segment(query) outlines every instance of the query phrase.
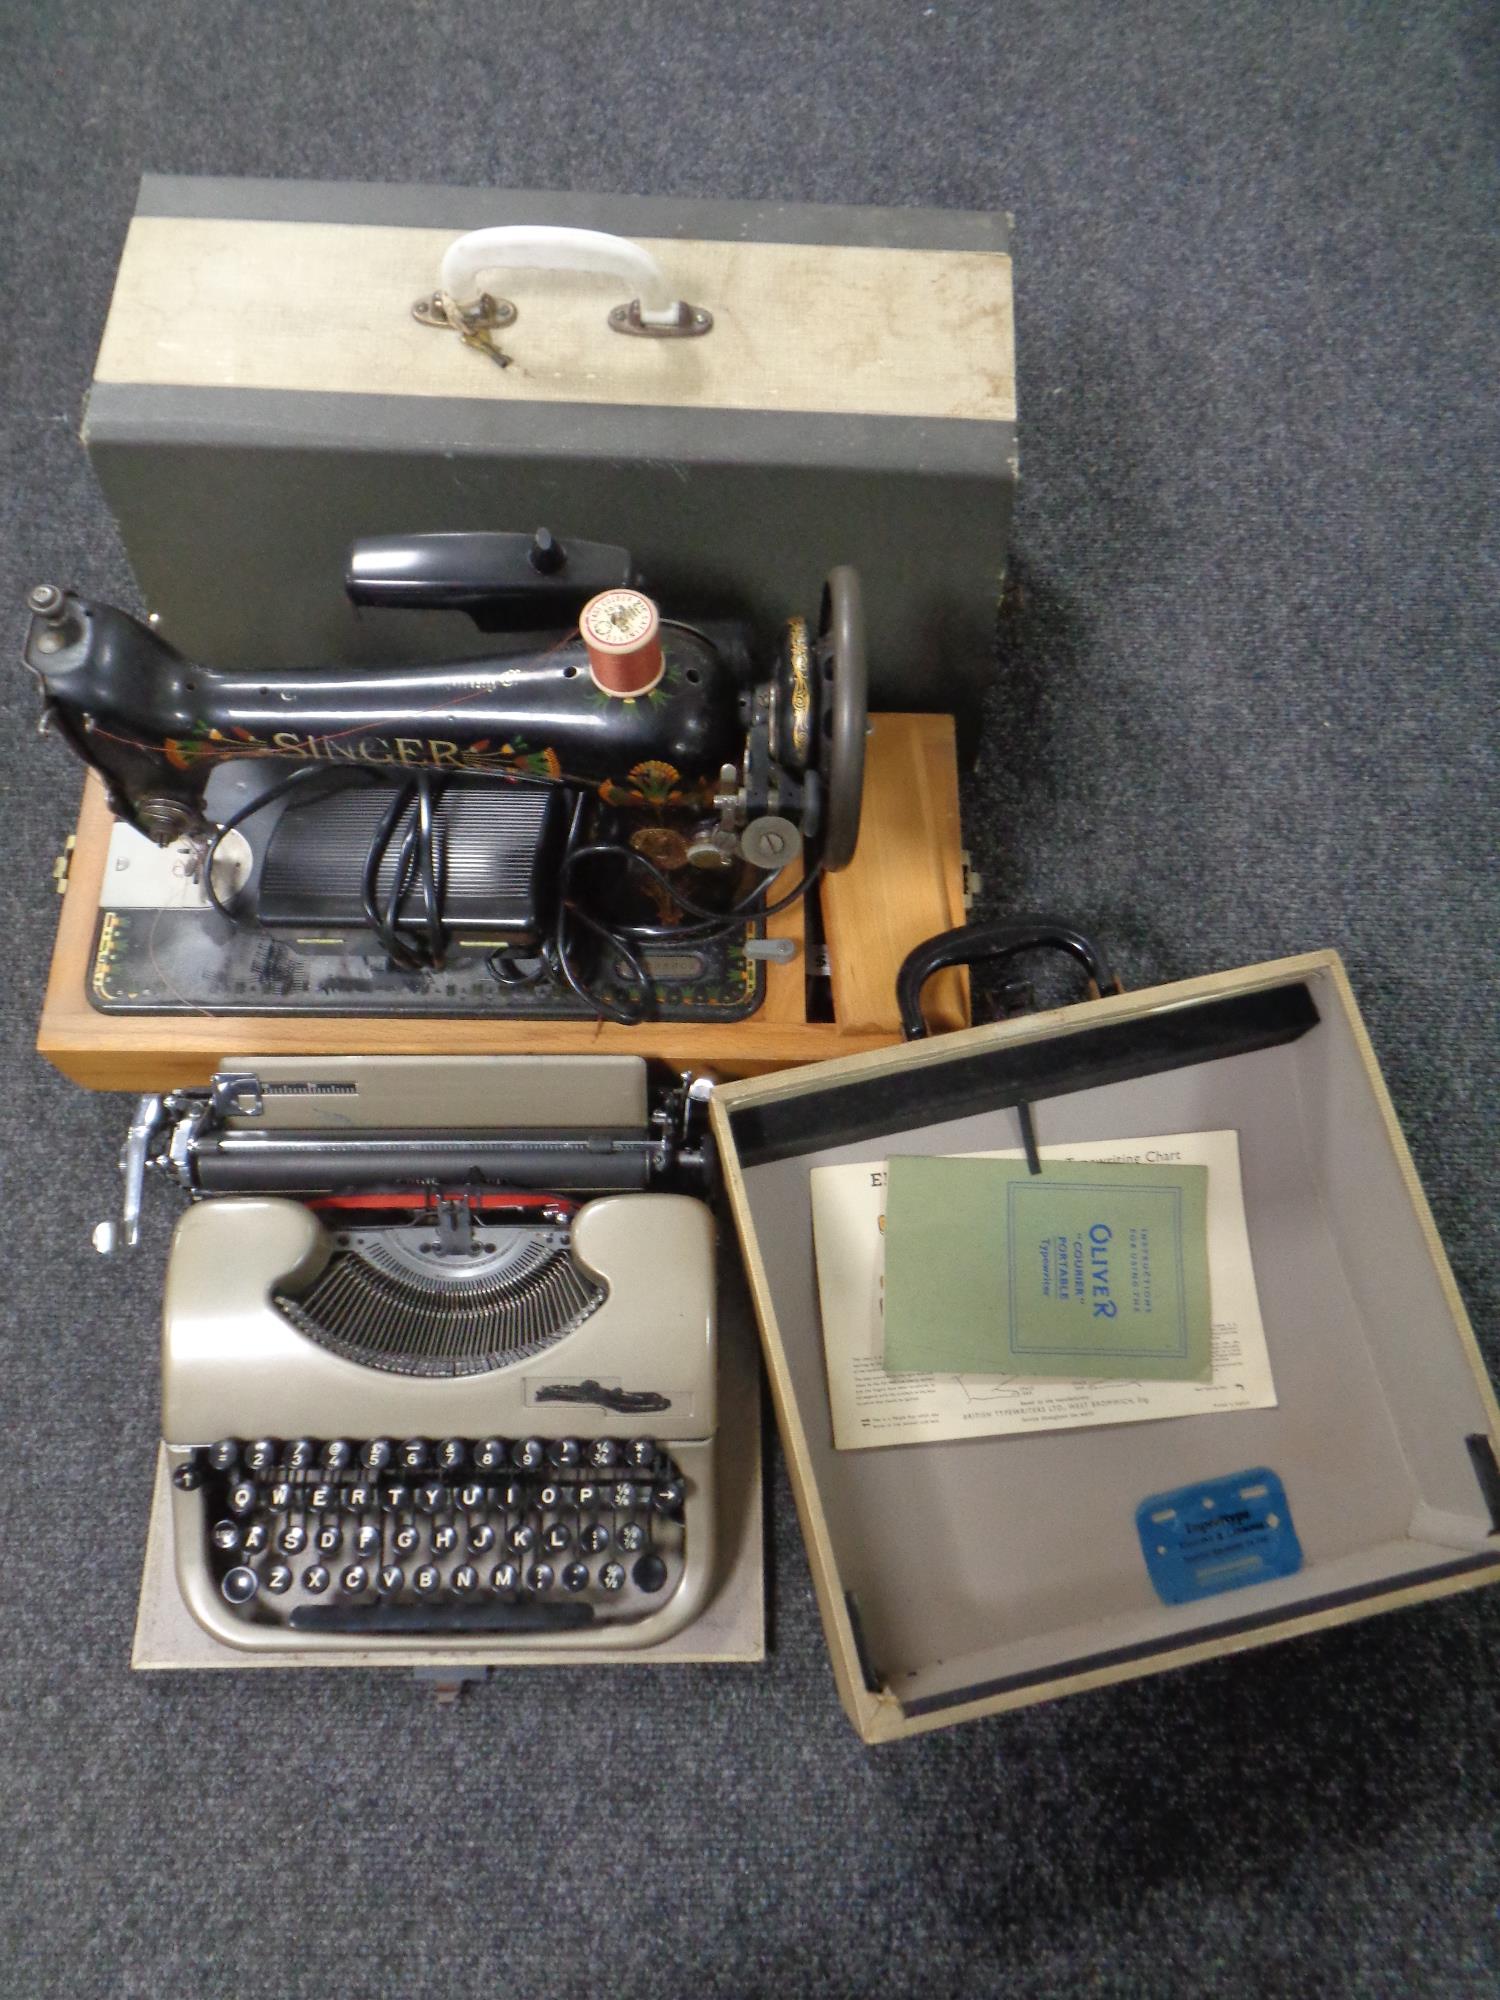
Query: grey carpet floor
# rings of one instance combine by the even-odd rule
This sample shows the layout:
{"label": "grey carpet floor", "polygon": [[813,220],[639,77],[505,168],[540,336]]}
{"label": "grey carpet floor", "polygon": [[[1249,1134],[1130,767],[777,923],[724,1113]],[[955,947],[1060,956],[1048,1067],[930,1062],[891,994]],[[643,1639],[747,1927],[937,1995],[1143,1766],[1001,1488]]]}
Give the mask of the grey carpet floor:
{"label": "grey carpet floor", "polygon": [[[990,912],[1056,904],[1095,920],[1136,985],[1330,943],[1343,950],[1480,1336],[1496,1360],[1495,1100],[1496,17],[1481,5],[1088,4],[506,5],[4,0],[1,607],[16,644],[23,587],[44,576],[129,600],[131,581],[75,435],[114,265],[141,169],[1003,207],[1016,211],[1023,482],[999,681],[964,806]],[[1485,1594],[872,1754],[838,1712],[783,1472],[773,1475],[774,1651],[764,1669],[511,1676],[442,1713],[397,1675],[132,1677],[127,1666],[155,1425],[154,1323],[165,1226],[128,1266],[93,1258],[86,1229],[109,1199],[123,1104],[69,1088],[28,1053],[55,913],[47,878],[76,797],[62,748],[36,740],[31,686],[12,671],[3,732],[6,1314],[0,1489],[0,1992],[21,1995],[492,1993],[512,1995],[1492,1993],[1496,1980],[1497,1594]]]}

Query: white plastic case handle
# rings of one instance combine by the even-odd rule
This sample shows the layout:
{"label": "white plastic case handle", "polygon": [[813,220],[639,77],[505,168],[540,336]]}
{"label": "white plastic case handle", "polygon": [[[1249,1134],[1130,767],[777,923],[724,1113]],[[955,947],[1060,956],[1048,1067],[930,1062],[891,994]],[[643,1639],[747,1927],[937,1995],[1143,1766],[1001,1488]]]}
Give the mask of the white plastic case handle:
{"label": "white plastic case handle", "polygon": [[547,225],[509,225],[474,231],[457,239],[443,255],[439,287],[462,308],[471,307],[479,292],[478,280],[484,272],[503,269],[562,269],[615,275],[630,288],[643,327],[686,331],[694,310],[677,297],[655,256],[631,239],[593,230]]}

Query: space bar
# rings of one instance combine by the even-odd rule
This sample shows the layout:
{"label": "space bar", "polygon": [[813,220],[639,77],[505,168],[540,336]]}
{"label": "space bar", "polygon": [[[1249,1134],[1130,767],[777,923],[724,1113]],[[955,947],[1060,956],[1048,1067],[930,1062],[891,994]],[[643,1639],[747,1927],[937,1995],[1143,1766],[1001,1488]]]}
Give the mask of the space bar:
{"label": "space bar", "polygon": [[585,1603],[518,1602],[509,1604],[468,1604],[432,1606],[417,1603],[300,1605],[291,1612],[289,1623],[292,1630],[375,1635],[477,1633],[521,1633],[579,1629],[594,1622],[594,1607]]}

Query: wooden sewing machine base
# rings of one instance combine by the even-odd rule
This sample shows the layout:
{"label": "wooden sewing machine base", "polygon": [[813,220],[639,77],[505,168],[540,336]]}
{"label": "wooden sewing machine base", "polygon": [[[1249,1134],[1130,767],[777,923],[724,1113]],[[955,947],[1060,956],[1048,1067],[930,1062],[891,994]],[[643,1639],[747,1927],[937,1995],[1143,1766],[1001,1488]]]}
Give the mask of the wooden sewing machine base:
{"label": "wooden sewing machine base", "polygon": [[[894,985],[901,962],[916,943],[965,921],[964,864],[961,854],[954,723],[945,715],[883,714],[871,718],[860,843],[850,868],[824,879],[818,890],[828,950],[832,1021],[809,1020],[802,906],[796,903],[767,925],[771,936],[792,937],[798,949],[789,963],[766,965],[766,999],[752,1018],[736,1023],[660,1022],[624,1027],[608,1023],[486,1018],[442,1019],[366,1015],[103,1014],[90,1004],[87,990],[112,820],[96,777],[86,783],[37,1042],[40,1053],[74,1082],[95,1089],[150,1091],[204,1083],[227,1059],[248,1054],[416,1054],[438,1047],[451,1054],[631,1053],[736,1077],[873,1050],[901,1040]],[[955,970],[933,979],[923,997],[933,1029],[959,1028],[969,1023],[966,976]]]}

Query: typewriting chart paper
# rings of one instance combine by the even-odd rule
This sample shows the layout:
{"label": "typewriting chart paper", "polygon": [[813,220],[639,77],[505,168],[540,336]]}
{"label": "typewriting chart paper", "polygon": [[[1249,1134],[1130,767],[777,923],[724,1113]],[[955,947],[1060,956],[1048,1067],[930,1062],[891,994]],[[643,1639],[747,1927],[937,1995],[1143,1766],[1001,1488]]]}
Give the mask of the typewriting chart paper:
{"label": "typewriting chart paper", "polygon": [[[1204,1382],[1043,1380],[1004,1375],[888,1374],[883,1365],[883,1238],[886,1168],[883,1162],[813,1169],[810,1178],[819,1288],[835,1447],[845,1449],[1143,1421],[1275,1406],[1276,1399],[1250,1255],[1235,1131],[1217,1131],[1041,1147],[1043,1160],[1196,1164],[1208,1168],[1207,1233],[1212,1319],[1212,1373]],[[965,1157],[1020,1159],[1019,1148]]]}

